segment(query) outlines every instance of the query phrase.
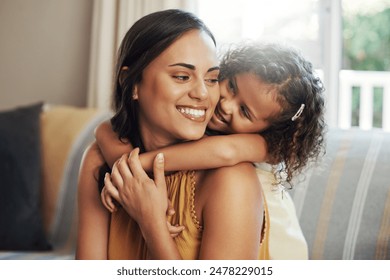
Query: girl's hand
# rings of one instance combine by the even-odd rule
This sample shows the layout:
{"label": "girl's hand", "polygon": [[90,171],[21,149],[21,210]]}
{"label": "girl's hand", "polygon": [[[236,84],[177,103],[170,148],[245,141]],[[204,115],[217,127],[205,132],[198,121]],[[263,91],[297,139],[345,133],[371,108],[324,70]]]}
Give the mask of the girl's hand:
{"label": "girl's hand", "polygon": [[113,198],[115,196],[114,195],[110,193],[116,193],[117,197],[119,194],[116,188],[111,184],[113,183],[106,183],[106,179],[110,180],[108,176],[110,175],[106,172],[105,179],[105,185],[102,190],[100,196],[101,194],[101,199],[102,203],[106,209],[113,213],[118,210],[118,205],[119,207],[121,206],[119,202]]}
{"label": "girl's hand", "polygon": [[181,226],[177,224],[174,226],[169,222],[167,220],[167,224],[168,230],[172,238],[174,238],[178,236],[185,228],[184,226]]}

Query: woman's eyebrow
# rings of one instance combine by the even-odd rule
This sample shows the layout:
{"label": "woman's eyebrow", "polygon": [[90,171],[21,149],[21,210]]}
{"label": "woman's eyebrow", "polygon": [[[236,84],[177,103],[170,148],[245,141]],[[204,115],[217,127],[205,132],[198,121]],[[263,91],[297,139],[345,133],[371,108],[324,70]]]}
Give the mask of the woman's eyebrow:
{"label": "woman's eyebrow", "polygon": [[[191,64],[185,63],[177,63],[169,65],[169,67],[180,66],[187,68],[191,70],[195,70],[196,68],[196,66]],[[211,72],[217,70],[221,69],[220,68],[219,66],[214,66],[216,67],[212,67],[206,72]]]}
{"label": "woman's eyebrow", "polygon": [[206,72],[211,72],[216,70],[220,70],[220,67],[218,66],[214,66],[216,67],[213,67],[207,70],[209,71]]}
{"label": "woman's eyebrow", "polygon": [[169,67],[177,66],[181,66],[192,70],[195,70],[196,68],[194,65],[185,63],[177,63],[169,65]]}

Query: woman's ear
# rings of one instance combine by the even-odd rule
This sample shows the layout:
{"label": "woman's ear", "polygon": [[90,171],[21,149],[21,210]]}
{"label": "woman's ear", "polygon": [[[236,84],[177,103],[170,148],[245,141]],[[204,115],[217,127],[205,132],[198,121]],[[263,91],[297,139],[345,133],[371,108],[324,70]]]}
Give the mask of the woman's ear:
{"label": "woman's ear", "polygon": [[134,100],[138,100],[138,85],[139,84],[135,85],[132,93],[132,99]]}
{"label": "woman's ear", "polygon": [[[119,77],[119,82],[122,87],[123,85],[125,80],[128,74],[128,69],[130,69],[126,66],[123,66],[121,69],[121,71]],[[138,85],[135,85],[132,94],[132,98],[133,100],[137,100],[138,98]]]}
{"label": "woman's ear", "polygon": [[128,69],[130,69],[126,66],[123,66],[121,69],[119,76],[119,83],[121,87],[123,86],[125,79],[126,78],[128,74]]}

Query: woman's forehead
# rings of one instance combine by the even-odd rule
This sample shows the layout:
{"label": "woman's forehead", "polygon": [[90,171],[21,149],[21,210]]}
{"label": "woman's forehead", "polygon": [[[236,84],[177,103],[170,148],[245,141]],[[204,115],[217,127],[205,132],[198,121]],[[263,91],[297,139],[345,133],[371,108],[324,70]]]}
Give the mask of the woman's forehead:
{"label": "woman's forehead", "polygon": [[200,30],[192,30],[186,32],[176,40],[155,59],[163,60],[167,63],[173,64],[178,63],[186,63],[191,64],[195,66],[202,63],[209,63],[213,66],[218,65],[218,60],[216,52],[216,48],[213,41],[209,35],[205,32]]}

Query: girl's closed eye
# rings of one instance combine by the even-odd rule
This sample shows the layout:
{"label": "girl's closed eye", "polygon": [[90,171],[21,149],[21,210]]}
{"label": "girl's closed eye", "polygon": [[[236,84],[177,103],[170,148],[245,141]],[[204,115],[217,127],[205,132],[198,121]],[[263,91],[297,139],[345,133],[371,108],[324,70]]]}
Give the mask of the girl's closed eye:
{"label": "girl's closed eye", "polygon": [[237,90],[236,87],[236,86],[235,82],[233,78],[230,78],[228,81],[228,86],[229,92],[233,93],[235,95]]}
{"label": "girl's closed eye", "polygon": [[251,120],[251,116],[249,112],[249,111],[246,106],[242,105],[240,106],[240,110],[244,116],[246,118],[250,120]]}

